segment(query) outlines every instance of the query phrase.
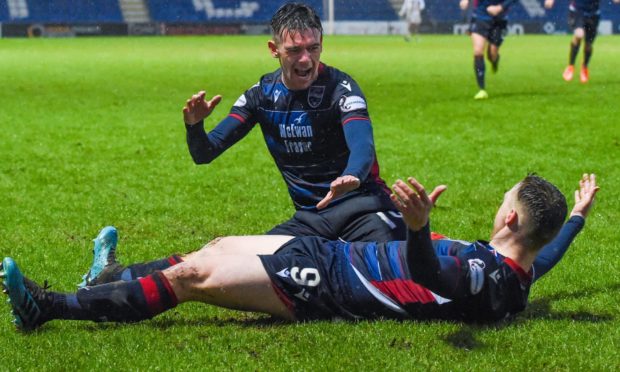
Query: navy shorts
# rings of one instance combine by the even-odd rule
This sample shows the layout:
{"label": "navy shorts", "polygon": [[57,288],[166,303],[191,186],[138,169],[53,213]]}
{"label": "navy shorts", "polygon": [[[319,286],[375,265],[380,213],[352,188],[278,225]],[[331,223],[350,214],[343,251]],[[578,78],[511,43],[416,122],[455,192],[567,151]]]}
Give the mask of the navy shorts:
{"label": "navy shorts", "polygon": [[330,241],[326,239],[317,237],[299,237],[291,240],[285,244],[273,255],[259,255],[262,263],[272,282],[274,289],[282,301],[291,311],[298,320],[339,319],[353,320],[367,318],[375,318],[384,314],[385,308],[364,286],[354,272],[345,250],[348,249],[348,244],[340,241]]}
{"label": "navy shorts", "polygon": [[573,31],[578,28],[583,28],[585,32],[585,39],[586,43],[591,44],[593,43],[597,35],[597,31],[600,17],[597,15],[593,15],[589,16],[578,10],[569,10],[568,20],[568,24]]}
{"label": "navy shorts", "polygon": [[266,234],[273,235],[312,236],[319,236],[334,240],[341,239],[347,241],[375,241],[380,242],[400,240],[406,240],[406,226],[400,214],[395,208],[388,195],[360,194],[320,211],[306,210],[298,210],[291,219],[273,228]]}
{"label": "navy shorts", "polygon": [[503,42],[507,29],[507,21],[504,19],[498,19],[494,18],[489,20],[479,20],[475,17],[471,19],[469,32],[476,33],[486,38],[490,44],[500,46]]}

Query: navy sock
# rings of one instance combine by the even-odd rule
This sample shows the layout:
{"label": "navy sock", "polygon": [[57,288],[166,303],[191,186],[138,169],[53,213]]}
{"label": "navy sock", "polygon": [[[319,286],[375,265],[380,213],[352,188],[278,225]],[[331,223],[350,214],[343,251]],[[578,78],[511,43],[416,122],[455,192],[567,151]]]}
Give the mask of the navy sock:
{"label": "navy sock", "polygon": [[496,69],[499,63],[500,57],[500,55],[499,54],[498,54],[495,60],[490,59],[491,63],[495,66]]}
{"label": "navy sock", "polygon": [[53,319],[66,319],[121,322],[134,322],[149,319],[177,305],[178,301],[167,278],[159,271],[143,278],[126,282],[119,281],[80,289],[74,294],[55,294],[54,305],[49,317]]}
{"label": "navy sock", "polygon": [[583,64],[586,68],[588,66],[590,59],[591,58],[593,49],[591,45],[586,44],[584,48],[584,60]]}
{"label": "navy sock", "polygon": [[121,272],[118,280],[128,281],[137,279],[148,275],[156,271],[162,271],[183,261],[181,257],[177,255],[172,255],[172,256],[159,260],[149,262],[130,265]]}
{"label": "navy sock", "polygon": [[569,64],[570,65],[574,65],[575,63],[576,57],[579,51],[580,47],[580,43],[575,44],[571,43],[570,45]]}
{"label": "navy sock", "polygon": [[485,89],[485,66],[484,57],[482,56],[474,56],[474,68],[477,81],[478,85],[480,89]]}

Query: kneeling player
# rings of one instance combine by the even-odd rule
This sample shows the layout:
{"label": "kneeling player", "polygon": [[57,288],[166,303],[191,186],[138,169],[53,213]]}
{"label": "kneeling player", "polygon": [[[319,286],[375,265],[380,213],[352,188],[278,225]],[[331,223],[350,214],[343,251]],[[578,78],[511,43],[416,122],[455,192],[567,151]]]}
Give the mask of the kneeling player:
{"label": "kneeling player", "polygon": [[429,228],[429,213],[445,186],[439,186],[429,195],[415,179],[409,178],[409,185],[399,180],[394,186],[393,199],[409,228],[407,240],[384,243],[331,241],[317,237],[260,236],[230,237],[214,241],[201,250],[182,257],[175,256],[154,262],[123,267],[115,262],[116,232],[114,228],[105,228],[95,240],[95,260],[85,279],[86,286],[73,295],[49,292],[23,276],[12,258],[4,258],[2,269],[5,289],[9,296],[18,329],[31,330],[53,319],[66,319],[127,322],[148,319],[186,301],[197,301],[238,310],[263,312],[288,320],[328,319],[335,318],[358,319],[379,317],[427,319],[436,318],[472,321],[494,321],[519,312],[525,308],[531,283],[542,276],[558,262],[576,235],[581,230],[598,189],[594,175],[584,175],[575,196],[576,202],[568,222],[563,224],[567,210],[565,198],[556,187],[538,176],[528,176],[506,193],[496,216],[490,242],[478,241],[471,243],[443,238],[433,240]]}

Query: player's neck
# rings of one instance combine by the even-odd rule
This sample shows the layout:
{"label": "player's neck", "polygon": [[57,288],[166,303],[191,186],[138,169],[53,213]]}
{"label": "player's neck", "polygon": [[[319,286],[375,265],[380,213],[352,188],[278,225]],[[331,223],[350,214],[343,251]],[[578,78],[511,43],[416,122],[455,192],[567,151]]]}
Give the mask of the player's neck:
{"label": "player's neck", "polygon": [[500,234],[496,234],[489,243],[498,253],[505,257],[508,257],[520,266],[525,272],[529,272],[536,257],[536,253],[534,253],[529,249],[518,239],[514,236],[503,236]]}

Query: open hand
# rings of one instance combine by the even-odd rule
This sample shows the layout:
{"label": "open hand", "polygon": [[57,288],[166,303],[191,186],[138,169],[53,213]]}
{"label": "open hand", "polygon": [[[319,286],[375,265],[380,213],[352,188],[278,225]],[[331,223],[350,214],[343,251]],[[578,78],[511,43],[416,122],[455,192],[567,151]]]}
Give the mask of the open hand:
{"label": "open hand", "polygon": [[334,199],[348,192],[358,188],[360,185],[360,181],[356,176],[346,175],[339,177],[330,184],[330,191],[326,195],[316,206],[319,210],[324,208]]}
{"label": "open hand", "polygon": [[414,177],[409,177],[407,180],[411,187],[401,180],[397,180],[393,187],[394,194],[391,195],[391,198],[396,207],[403,215],[403,219],[410,229],[414,231],[418,231],[424,227],[428,222],[430,212],[439,196],[448,188],[444,185],[437,186],[428,196],[422,185]]}
{"label": "open hand", "polygon": [[580,216],[586,218],[594,202],[596,193],[599,191],[600,187],[596,185],[596,179],[595,174],[590,174],[584,173],[579,183],[579,190],[575,190],[575,204],[569,216]]}
{"label": "open hand", "polygon": [[220,101],[223,98],[219,95],[214,96],[211,100],[205,102],[205,91],[201,91],[196,94],[186,101],[186,105],[183,108],[184,122],[189,125],[193,125],[208,117]]}

